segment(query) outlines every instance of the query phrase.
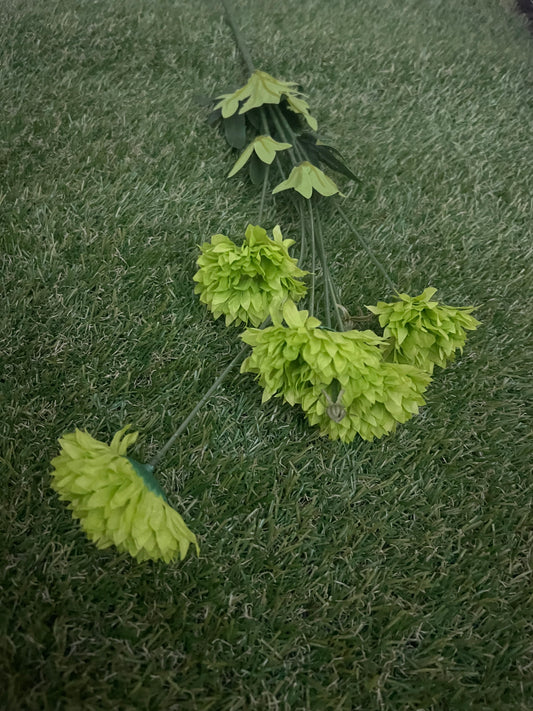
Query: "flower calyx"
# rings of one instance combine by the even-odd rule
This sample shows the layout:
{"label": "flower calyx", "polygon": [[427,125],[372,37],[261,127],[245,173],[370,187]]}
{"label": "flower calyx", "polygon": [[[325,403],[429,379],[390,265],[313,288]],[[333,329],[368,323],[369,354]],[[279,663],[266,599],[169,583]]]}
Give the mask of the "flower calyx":
{"label": "flower calyx", "polygon": [[304,161],[293,168],[288,178],[278,185],[272,190],[272,195],[288,189],[293,189],[307,199],[311,198],[313,190],[324,196],[331,196],[335,194],[342,195],[334,181],[330,178],[319,168],[315,166],[308,161]]}
{"label": "flower calyx", "polygon": [[246,148],[236,162],[227,177],[233,177],[247,162],[254,152],[263,163],[270,165],[276,157],[276,153],[291,148],[291,143],[279,142],[267,135],[262,135],[255,138]]}
{"label": "flower calyx", "polygon": [[223,94],[217,97],[218,101],[213,110],[221,109],[222,118],[228,118],[236,113],[243,114],[252,109],[257,108],[265,104],[279,104],[282,98],[286,98],[289,108],[295,113],[302,115],[312,130],[317,131],[317,121],[309,112],[309,106],[299,91],[295,82],[288,82],[276,79],[266,72],[259,70],[255,70],[245,85],[232,93]]}

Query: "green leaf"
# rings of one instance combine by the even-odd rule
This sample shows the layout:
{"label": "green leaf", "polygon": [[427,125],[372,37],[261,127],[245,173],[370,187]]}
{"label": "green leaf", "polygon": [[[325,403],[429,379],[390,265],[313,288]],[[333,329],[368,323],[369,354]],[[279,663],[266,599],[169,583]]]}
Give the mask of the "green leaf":
{"label": "green leaf", "polygon": [[342,159],[342,156],[338,150],[331,146],[316,142],[318,138],[307,132],[302,134],[298,138],[298,142],[313,164],[318,165],[321,163],[347,177],[358,182],[362,182],[345,164]]}
{"label": "green leaf", "polygon": [[250,157],[253,151],[253,143],[248,145],[244,151],[240,156],[236,162],[227,177],[231,177],[237,173],[246,163]]}
{"label": "green leaf", "polygon": [[256,153],[260,160],[267,164],[271,164],[275,157],[275,152],[274,148],[265,141],[257,140],[254,145],[254,149]]}
{"label": "green leaf", "polygon": [[[296,113],[290,108],[285,96],[279,105],[285,119],[289,124],[294,133],[299,134],[308,129],[308,127],[302,114]],[[282,136],[279,140],[283,140]]]}
{"label": "green leaf", "polygon": [[245,113],[245,117],[249,122],[253,128],[260,132],[262,131],[262,120],[261,116],[262,108],[253,109]]}
{"label": "green leaf", "polygon": [[250,178],[253,184],[257,186],[262,185],[268,168],[268,166],[260,160],[254,151],[251,157],[249,164],[249,170]]}
{"label": "green leaf", "polygon": [[243,116],[235,114],[223,120],[224,129],[226,140],[230,146],[241,150],[246,144],[246,122]]}

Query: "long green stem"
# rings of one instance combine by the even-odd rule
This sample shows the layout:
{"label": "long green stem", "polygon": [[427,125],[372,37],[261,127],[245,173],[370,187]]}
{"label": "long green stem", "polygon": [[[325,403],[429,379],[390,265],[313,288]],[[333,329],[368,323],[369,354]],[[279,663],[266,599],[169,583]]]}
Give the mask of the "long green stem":
{"label": "long green stem", "polygon": [[314,215],[310,198],[308,201],[312,235],[313,235],[313,244],[316,242],[318,249],[319,258],[321,263],[324,286],[325,310],[325,317],[326,327],[331,328],[331,317],[330,296],[330,292],[328,280],[328,268],[322,239],[320,238],[318,230],[318,218],[317,221],[317,229],[315,233]]}
{"label": "long green stem", "polygon": [[[316,244],[314,224],[311,202],[308,199],[309,211],[309,218],[311,234],[311,273],[309,299],[309,311],[313,317],[315,308],[316,266]],[[270,106],[270,115],[282,140],[292,141],[295,146],[294,139],[295,135],[286,121],[284,126],[280,117],[285,120],[278,106]],[[303,263],[305,242],[303,241],[304,229],[304,216],[300,201],[298,201],[300,216],[302,227],[302,240],[300,260],[303,268]],[[298,162],[292,147],[288,151],[294,165]]]}
{"label": "long green stem", "polygon": [[[376,257],[366,241],[355,229],[342,209],[337,203],[336,207],[339,213],[350,229],[355,235],[375,265],[384,277],[390,288],[395,292],[397,291],[396,287],[394,283],[383,266]],[[301,160],[306,160],[307,157],[298,142],[297,137],[290,126],[279,106],[276,106],[277,112],[276,112],[279,117],[280,123],[283,123],[284,132],[283,133],[287,140],[292,142],[295,151],[299,156]]]}
{"label": "long green stem", "polygon": [[265,200],[269,177],[270,165],[267,164],[264,176],[261,196],[260,203],[259,211],[258,224],[260,225],[262,221],[263,212]]}
{"label": "long green stem", "polygon": [[308,199],[309,214],[311,237],[311,273],[310,294],[309,309],[311,316],[314,316],[315,290],[316,272],[316,245],[314,223],[311,201]]}
{"label": "long green stem", "polygon": [[287,150],[295,166],[298,162],[295,155],[294,148],[296,148],[296,144],[294,142],[294,134],[287,123],[285,122],[289,130],[287,133],[280,118],[284,118],[278,106],[274,105],[269,105],[271,117],[277,129],[281,139],[291,143],[292,140],[292,147]]}
{"label": "long green stem", "polygon": [[[303,269],[305,257],[307,253],[307,244],[305,228],[305,218],[302,201],[298,199],[291,193],[290,198],[296,206],[298,210],[300,218],[301,234],[300,252],[299,259],[300,265]],[[281,165],[278,155],[276,155],[275,164],[280,175],[281,181],[285,181],[287,177]],[[268,133],[268,124],[263,123],[263,129],[265,133]],[[261,111],[262,122],[266,122],[266,118]],[[280,129],[276,124],[276,126],[280,132],[280,138],[284,135],[280,130]]]}
{"label": "long green stem", "polygon": [[[263,183],[260,204],[258,224],[261,224],[268,182],[270,171],[270,165],[267,164],[263,181]],[[266,115],[263,109],[261,107],[260,112],[260,116],[263,133],[267,136],[269,134],[268,123]]]}
{"label": "long green stem", "polygon": [[[301,148],[298,141],[298,137],[293,130],[283,113],[280,106],[276,105],[273,109],[274,114],[276,115],[278,131],[284,135],[286,140],[291,141],[294,151],[297,153],[299,162],[306,160],[307,160],[307,157]],[[295,165],[298,161],[295,160]],[[283,128],[278,127],[282,125]]]}
{"label": "long green stem", "polygon": [[152,467],[156,467],[172,446],[178,437],[183,433],[190,422],[218,388],[226,377],[237,364],[242,360],[245,353],[249,348],[246,344],[220,374],[208,390],[207,390],[175,432],[161,449],[156,454],[149,463]]}
{"label": "long green stem", "polygon": [[303,206],[301,200],[297,200],[298,211],[300,218],[301,236],[299,261],[302,268],[303,268],[305,263],[305,259],[307,255],[307,244],[305,226],[305,218]]}
{"label": "long green stem", "polygon": [[221,0],[223,6],[225,11],[225,17],[234,35],[236,43],[249,73],[251,74],[254,72],[255,68],[243,38],[234,19],[232,9],[229,0]]}
{"label": "long green stem", "polygon": [[342,208],[337,202],[336,208],[342,218],[350,230],[358,240],[365,250],[372,261],[384,278],[392,292],[396,293],[397,289],[394,283],[383,266],[376,257],[365,239],[360,235],[352,224]]}
{"label": "long green stem", "polygon": [[317,241],[324,277],[324,286],[326,298],[326,309],[329,320],[330,308],[329,294],[331,294],[335,316],[339,330],[344,331],[344,324],[339,309],[339,299],[334,284],[327,259],[325,249],[321,223],[318,212],[316,216],[317,228]]}
{"label": "long green stem", "polygon": [[[325,308],[326,314],[326,326],[331,327],[331,307],[330,296],[333,301],[333,305],[338,326],[342,330],[344,330],[344,325],[338,307],[338,298],[327,260],[324,244],[320,221],[317,214],[317,225],[316,236],[314,232],[314,215],[310,199],[309,202],[309,211],[312,234],[312,250],[317,247],[322,267],[324,282]],[[292,157],[295,163],[295,152],[300,160],[306,160],[307,157],[298,144],[297,137],[284,116],[279,106],[274,106],[272,110],[273,119],[279,132],[281,137],[292,142],[294,149]],[[312,269],[313,275],[315,270],[314,264]],[[314,302],[314,296],[312,300]]]}

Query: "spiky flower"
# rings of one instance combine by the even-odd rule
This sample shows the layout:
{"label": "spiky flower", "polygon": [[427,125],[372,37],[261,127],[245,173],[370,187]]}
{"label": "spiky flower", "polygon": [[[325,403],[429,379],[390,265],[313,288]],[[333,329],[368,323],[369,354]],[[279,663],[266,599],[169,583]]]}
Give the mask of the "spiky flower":
{"label": "spiky flower", "polygon": [[275,78],[262,70],[255,70],[245,85],[232,93],[224,94],[218,97],[219,101],[214,108],[221,109],[222,117],[227,118],[238,112],[242,114],[252,109],[257,108],[265,104],[279,104],[283,97],[285,97],[290,109],[294,112],[302,115],[312,130],[317,131],[317,123],[315,118],[310,115],[309,106],[299,91],[295,82],[286,82]]}
{"label": "spiky flower", "polygon": [[324,196],[331,196],[340,192],[334,181],[330,178],[320,169],[307,161],[304,161],[293,168],[288,178],[279,184],[273,189],[272,193],[275,194],[288,189],[293,189],[307,199],[311,197],[313,189]]}
{"label": "spiky flower", "polygon": [[231,177],[237,173],[246,163],[254,151],[263,163],[270,165],[276,156],[276,152],[285,150],[291,148],[291,144],[287,143],[279,142],[266,135],[262,135],[255,138],[245,149],[234,165],[227,177]]}
{"label": "spiky flower", "polygon": [[379,316],[380,325],[384,328],[384,337],[390,339],[386,357],[396,363],[411,364],[431,374],[435,364],[443,368],[454,359],[456,350],[462,350],[466,340],[466,331],[476,329],[480,322],[470,315],[475,307],[453,307],[440,304],[436,301],[431,301],[431,297],[436,293],[436,289],[428,286],[420,296],[411,297],[404,293],[398,294],[398,299],[392,303],[378,302],[377,306],[367,306],[370,311]]}
{"label": "spiky flower", "polygon": [[252,347],[252,353],[242,364],[241,371],[256,374],[263,389],[263,403],[274,395],[281,396],[291,405],[299,404],[306,413],[310,423],[319,425],[322,432],[331,438],[350,443],[358,433],[363,439],[370,440],[392,431],[398,422],[405,422],[413,416],[424,403],[422,395],[430,380],[429,375],[413,367],[383,362],[380,347],[385,341],[371,331],[359,331],[335,332],[322,328],[319,320],[310,316],[307,311],[298,311],[294,304],[287,302],[282,310],[287,327],[279,323],[264,329],[247,329],[241,338]]}
{"label": "spiky flower", "polygon": [[273,228],[273,240],[269,237],[265,229],[251,224],[247,227],[243,244],[239,247],[229,237],[219,234],[215,235],[211,241],[200,246],[202,253],[197,261],[199,269],[193,278],[197,283],[194,291],[200,295],[200,300],[210,308],[216,318],[225,314],[226,326],[234,322],[258,326],[288,298],[299,300],[306,292],[305,284],[299,280],[308,273],[297,267],[297,261],[289,255],[288,249],[295,241],[283,238],[279,225]]}
{"label": "spiky flower", "polygon": [[87,433],[79,430],[65,435],[59,440],[61,447],[60,455],[52,460],[53,471],[51,485],[63,501],[68,501],[74,519],[78,519],[87,536],[101,549],[114,545],[121,552],[127,552],[139,561],[163,559],[166,563],[178,557],[184,558],[191,543],[200,551],[195,536],[188,528],[179,514],[167,503],[166,498],[152,474],[152,468],[126,456],[127,449],[136,441],[138,433],[134,432],[125,435],[126,427],[115,434],[110,445],[100,442]]}

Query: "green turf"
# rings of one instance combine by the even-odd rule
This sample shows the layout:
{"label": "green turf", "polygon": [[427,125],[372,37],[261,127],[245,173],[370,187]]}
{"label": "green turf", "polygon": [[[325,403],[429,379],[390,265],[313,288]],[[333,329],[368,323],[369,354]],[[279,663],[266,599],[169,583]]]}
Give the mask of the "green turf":
{"label": "green turf", "polygon": [[[415,293],[432,284],[446,303],[476,306],[484,326],[469,339],[463,358],[434,378],[423,413],[381,441],[344,446],[320,439],[296,412],[276,402],[260,407],[260,392],[250,376],[231,377],[190,428],[158,474],[167,495],[199,537],[203,552],[180,565],[142,564],[90,545],[49,486],[50,459],[58,453],[57,437],[78,425],[104,440],[129,421],[142,433],[134,457],[145,460],[160,447],[238,348],[237,332],[214,322],[192,293],[197,245],[216,231],[238,236],[257,215],[259,193],[240,179],[224,180],[235,157],[209,126],[195,97],[241,82],[246,75],[216,1],[5,0],[1,5],[0,222],[2,247],[1,380],[1,510],[0,707],[9,710],[139,709],[185,711],[288,710],[522,711],[532,707],[530,414],[526,410],[530,375],[532,167],[531,36],[508,2],[458,0],[237,2],[236,15],[258,67],[304,85],[320,127],[363,180],[361,191],[343,182],[346,209],[403,290]],[[379,275],[332,211],[324,204],[327,246],[344,303],[352,312],[387,295]],[[286,236],[297,236],[297,222],[282,199],[268,206],[265,227],[280,222]]]}

